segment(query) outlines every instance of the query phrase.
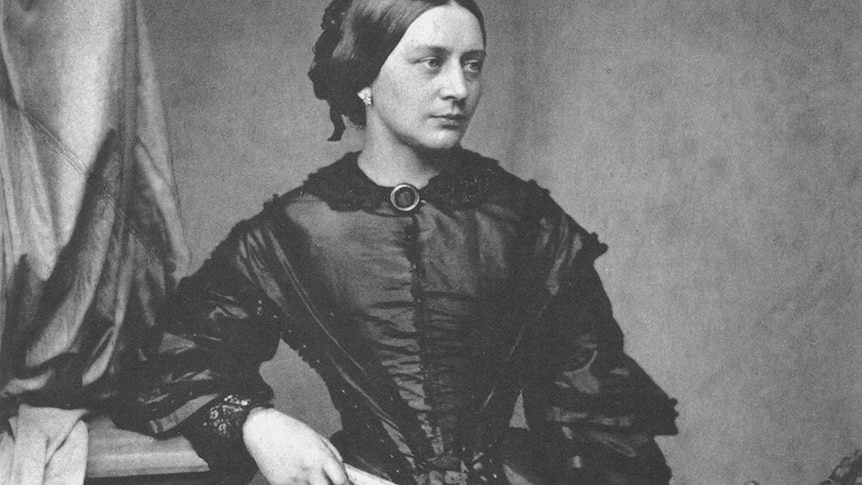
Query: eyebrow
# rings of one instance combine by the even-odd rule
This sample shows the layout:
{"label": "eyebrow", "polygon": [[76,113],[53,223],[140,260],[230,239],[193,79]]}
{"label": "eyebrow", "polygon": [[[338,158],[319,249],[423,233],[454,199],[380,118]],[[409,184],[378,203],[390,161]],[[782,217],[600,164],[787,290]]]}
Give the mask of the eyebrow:
{"label": "eyebrow", "polygon": [[[451,54],[450,50],[442,46],[428,45],[420,45],[410,49],[410,53],[427,52],[437,55],[444,54]],[[464,57],[473,57],[484,60],[487,55],[485,49],[473,49],[464,52]]]}

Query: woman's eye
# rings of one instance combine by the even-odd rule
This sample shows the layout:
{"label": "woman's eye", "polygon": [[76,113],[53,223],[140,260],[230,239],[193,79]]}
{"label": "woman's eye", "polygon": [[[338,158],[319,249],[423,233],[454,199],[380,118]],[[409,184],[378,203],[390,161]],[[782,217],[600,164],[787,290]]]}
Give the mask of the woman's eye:
{"label": "woman's eye", "polygon": [[422,61],[426,67],[430,68],[431,69],[439,69],[442,65],[442,63],[440,59],[436,58],[427,58]]}
{"label": "woman's eye", "polygon": [[464,69],[468,72],[473,73],[477,73],[477,74],[481,72],[484,64],[480,61],[471,61],[464,64]]}

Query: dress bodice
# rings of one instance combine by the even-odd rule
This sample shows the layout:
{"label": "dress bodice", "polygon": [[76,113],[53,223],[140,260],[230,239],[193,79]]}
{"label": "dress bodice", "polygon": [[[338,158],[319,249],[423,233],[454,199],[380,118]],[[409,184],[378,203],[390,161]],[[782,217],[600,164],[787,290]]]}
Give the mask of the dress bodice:
{"label": "dress bodice", "polygon": [[[495,379],[512,334],[513,278],[519,265],[519,234],[522,216],[512,208],[496,205],[458,206],[458,201],[434,199],[433,191],[439,182],[434,180],[420,192],[421,203],[414,209],[403,213],[389,202],[388,188],[376,186],[357,169],[354,159],[346,158],[337,169],[340,182],[352,183],[351,190],[365,190],[379,197],[365,199],[357,210],[332,210],[331,205],[310,199],[307,203],[295,203],[284,207],[289,218],[307,241],[299,246],[306,252],[298,257],[301,275],[317,282],[316,288],[339,316],[338,335],[352,354],[361,356],[365,365],[374,366],[388,377],[390,386],[412,412],[410,418],[420,426],[424,443],[412,445],[431,454],[425,458],[437,466],[460,468],[461,453],[474,433],[477,412],[486,391]],[[328,192],[316,193],[320,186],[312,185],[310,197],[328,200]]]}

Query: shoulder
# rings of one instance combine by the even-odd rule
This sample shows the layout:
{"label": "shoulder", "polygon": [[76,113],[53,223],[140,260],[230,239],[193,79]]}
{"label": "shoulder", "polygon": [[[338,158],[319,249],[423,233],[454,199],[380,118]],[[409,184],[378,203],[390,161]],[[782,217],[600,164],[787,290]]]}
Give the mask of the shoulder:
{"label": "shoulder", "polygon": [[593,261],[607,251],[607,245],[599,241],[598,235],[589,231],[576,221],[557,203],[548,190],[533,180],[525,180],[505,170],[494,160],[474,154],[477,165],[486,167],[493,174],[494,182],[488,197],[488,202],[505,206],[520,214],[524,229],[525,242],[533,247],[537,255],[541,255],[574,260]]}
{"label": "shoulder", "polygon": [[462,148],[448,170],[433,179],[426,190],[429,197],[442,204],[456,207],[461,206],[492,205],[499,206],[517,213],[522,213],[541,201],[550,200],[547,191],[538,186],[535,181],[526,181],[504,169],[496,159],[490,158]]}
{"label": "shoulder", "polygon": [[519,214],[526,220],[537,221],[541,219],[548,220],[565,218],[565,212],[554,200],[548,190],[540,185],[534,180],[526,180],[504,169],[497,160],[472,152],[465,150],[465,159],[463,165],[468,173],[479,173],[484,181],[483,203],[501,206]]}
{"label": "shoulder", "polygon": [[547,255],[592,261],[607,250],[607,246],[600,242],[597,235],[588,231],[572,218],[553,198],[548,190],[533,180],[525,180],[507,171],[496,160],[465,150],[464,166],[470,172],[486,173],[487,191],[484,196],[484,203],[499,206],[518,214],[522,224],[525,243],[533,247],[537,255]]}
{"label": "shoulder", "polygon": [[305,190],[304,186],[299,186],[285,193],[274,195],[263,203],[262,208],[254,215],[236,222],[228,234],[216,248],[213,253],[212,257],[237,256],[246,257],[255,252],[266,252],[277,246],[291,242],[286,239],[294,239],[302,232],[297,229],[298,222],[305,219],[314,220],[315,212],[330,211],[324,201]]}
{"label": "shoulder", "polygon": [[601,242],[596,234],[587,230],[572,218],[552,197],[549,191],[533,180],[525,180],[505,170],[497,161],[468,151],[465,167],[471,167],[468,171],[486,173],[487,191],[484,196],[484,204],[494,205],[517,216],[520,221],[520,235],[523,246],[529,255],[530,269],[544,281],[544,287],[552,294],[556,294],[561,281],[584,268],[590,268],[596,259],[607,251],[607,246]]}

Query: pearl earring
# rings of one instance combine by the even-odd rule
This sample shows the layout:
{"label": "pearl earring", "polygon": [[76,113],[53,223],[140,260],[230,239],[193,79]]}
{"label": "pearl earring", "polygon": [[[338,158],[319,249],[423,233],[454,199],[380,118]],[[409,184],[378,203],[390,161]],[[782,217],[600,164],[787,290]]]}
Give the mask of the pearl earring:
{"label": "pearl earring", "polygon": [[373,103],[372,97],[370,93],[363,93],[360,97],[365,106],[371,106]]}

